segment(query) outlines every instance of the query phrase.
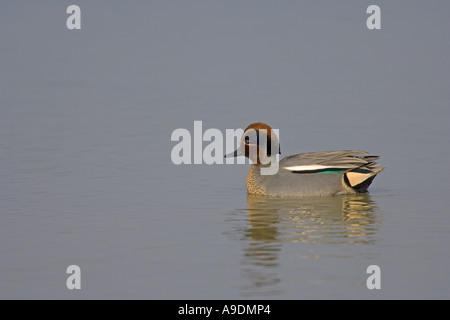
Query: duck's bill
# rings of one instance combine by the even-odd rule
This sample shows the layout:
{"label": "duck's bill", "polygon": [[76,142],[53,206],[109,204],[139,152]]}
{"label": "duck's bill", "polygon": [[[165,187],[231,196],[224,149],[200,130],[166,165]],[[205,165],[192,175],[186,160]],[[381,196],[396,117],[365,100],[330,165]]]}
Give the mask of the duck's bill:
{"label": "duck's bill", "polygon": [[228,158],[240,156],[245,155],[238,149],[233,152],[225,155],[224,158]]}

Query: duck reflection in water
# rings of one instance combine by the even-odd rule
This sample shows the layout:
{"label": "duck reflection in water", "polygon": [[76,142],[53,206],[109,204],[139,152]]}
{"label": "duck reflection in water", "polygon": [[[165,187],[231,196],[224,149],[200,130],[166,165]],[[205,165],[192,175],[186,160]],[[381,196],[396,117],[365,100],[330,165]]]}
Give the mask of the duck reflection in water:
{"label": "duck reflection in water", "polygon": [[378,208],[368,193],[327,197],[295,198],[280,198],[248,194],[247,199],[246,218],[248,222],[244,229],[240,228],[239,232],[243,238],[248,240],[241,263],[246,284],[244,290],[249,295],[256,290],[259,295],[273,296],[281,289],[277,289],[280,280],[279,271],[279,255],[285,243],[324,244],[325,251],[320,254],[314,251],[319,247],[303,246],[299,247],[297,256],[302,258],[345,257],[335,244],[352,245],[364,245],[374,243],[378,239],[377,230],[381,221],[377,212]]}
{"label": "duck reflection in water", "polygon": [[379,219],[375,213],[377,206],[368,193],[328,197],[294,198],[279,198],[247,194],[248,227],[245,231],[245,236],[252,240],[270,241],[308,242],[329,243],[370,243],[376,240],[376,232]]}

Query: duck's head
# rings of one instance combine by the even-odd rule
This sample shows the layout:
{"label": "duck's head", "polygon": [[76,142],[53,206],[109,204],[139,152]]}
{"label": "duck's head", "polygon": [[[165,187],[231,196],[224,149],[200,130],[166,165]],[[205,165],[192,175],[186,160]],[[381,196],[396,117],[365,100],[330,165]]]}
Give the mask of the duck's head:
{"label": "duck's head", "polygon": [[250,159],[255,165],[270,164],[277,154],[281,154],[279,141],[273,129],[268,125],[261,122],[257,122],[249,125],[245,130],[240,140],[239,147],[232,153],[225,155],[225,157],[234,157],[243,155]]}

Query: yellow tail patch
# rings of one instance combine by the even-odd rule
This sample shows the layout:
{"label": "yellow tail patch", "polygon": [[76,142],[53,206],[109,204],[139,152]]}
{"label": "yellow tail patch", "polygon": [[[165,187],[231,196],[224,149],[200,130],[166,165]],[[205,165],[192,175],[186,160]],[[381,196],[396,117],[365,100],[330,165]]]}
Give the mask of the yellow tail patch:
{"label": "yellow tail patch", "polygon": [[350,186],[352,186],[353,187],[358,185],[366,180],[375,174],[376,173],[364,173],[352,172],[348,172],[346,173]]}

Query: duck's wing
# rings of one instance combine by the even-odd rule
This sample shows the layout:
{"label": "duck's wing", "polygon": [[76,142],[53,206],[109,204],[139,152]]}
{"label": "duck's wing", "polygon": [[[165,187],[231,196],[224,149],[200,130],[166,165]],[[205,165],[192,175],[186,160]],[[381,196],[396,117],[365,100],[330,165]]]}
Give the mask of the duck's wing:
{"label": "duck's wing", "polygon": [[365,192],[377,174],[385,168],[379,167],[376,161],[380,157],[371,155],[364,151],[344,150],[337,151],[317,152],[292,155],[285,158],[280,161],[280,169],[286,174],[313,174],[317,173],[342,174],[343,180],[346,185],[357,192]]}
{"label": "duck's wing", "polygon": [[355,169],[368,170],[372,172],[376,170],[377,173],[383,169],[377,168],[376,160],[379,158],[378,156],[368,155],[368,153],[363,151],[347,150],[338,150],[336,151],[315,152],[292,155],[284,158],[280,161],[280,168],[295,173],[307,173],[330,172],[345,172],[354,171]]}

